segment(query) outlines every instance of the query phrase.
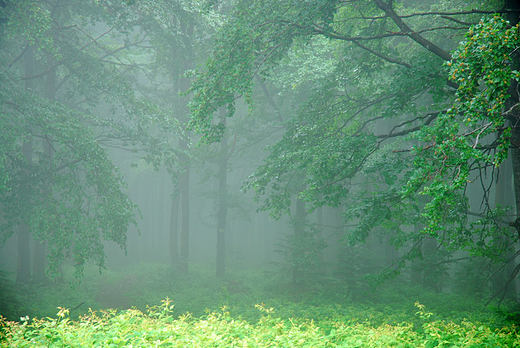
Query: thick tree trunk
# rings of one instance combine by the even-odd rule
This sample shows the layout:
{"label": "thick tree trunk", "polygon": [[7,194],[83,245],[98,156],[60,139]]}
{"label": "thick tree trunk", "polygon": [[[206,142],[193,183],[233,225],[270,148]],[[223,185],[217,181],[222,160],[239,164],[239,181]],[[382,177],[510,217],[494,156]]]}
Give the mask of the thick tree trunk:
{"label": "thick tree trunk", "polygon": [[[509,193],[513,191],[512,178],[513,169],[512,168],[512,159],[508,158],[499,168],[499,175],[497,179],[495,194],[495,206],[499,205],[503,207],[514,205],[514,199]],[[492,280],[493,282],[493,287],[497,293],[499,292],[503,292],[503,299],[516,300],[516,283],[509,280],[515,269],[515,263],[513,256],[515,253],[514,249],[507,252],[507,258],[511,260],[503,270],[496,273]],[[512,242],[506,236],[500,236],[501,242],[508,244]]]}
{"label": "thick tree trunk", "polygon": [[[511,157],[513,181],[516,207],[516,221],[512,224],[516,229],[520,237],[520,153],[519,149],[520,143],[520,126],[519,128],[520,115],[517,111],[517,114],[511,116],[510,121],[513,125],[512,138],[512,146],[510,152]],[[513,10],[506,16],[512,26],[514,26],[520,22],[520,2],[517,0],[506,0],[503,8]],[[511,97],[507,101],[505,106],[507,110],[509,110],[520,102],[518,92],[519,83],[513,80],[509,88],[508,92]],[[505,295],[516,300],[517,293],[515,280],[511,280],[505,294]],[[513,59],[513,69],[519,69],[520,67],[519,54],[510,54]],[[515,268],[515,260],[512,260],[508,266],[510,278],[517,276],[513,273]],[[505,194],[511,191],[506,188]]]}

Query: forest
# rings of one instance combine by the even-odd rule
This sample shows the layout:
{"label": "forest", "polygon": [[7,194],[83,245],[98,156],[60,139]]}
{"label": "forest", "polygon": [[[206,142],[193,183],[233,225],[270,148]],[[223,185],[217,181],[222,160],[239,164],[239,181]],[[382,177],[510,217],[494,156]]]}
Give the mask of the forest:
{"label": "forest", "polygon": [[520,2],[511,0],[0,0],[0,347],[520,347],[520,88]]}

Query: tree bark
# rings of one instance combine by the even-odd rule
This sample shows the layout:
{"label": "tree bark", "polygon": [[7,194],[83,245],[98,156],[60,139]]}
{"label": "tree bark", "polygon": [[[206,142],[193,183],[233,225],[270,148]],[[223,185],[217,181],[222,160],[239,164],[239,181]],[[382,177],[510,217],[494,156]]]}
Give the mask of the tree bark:
{"label": "tree bark", "polygon": [[[323,207],[319,206],[316,210],[317,216],[317,231],[318,231],[316,236],[318,243],[319,241],[320,244],[323,239],[323,231],[324,227],[323,226]],[[319,268],[321,269],[324,263],[324,251],[320,250],[318,254],[318,258]]]}
{"label": "tree bark", "polygon": [[[508,193],[513,191],[512,178],[513,169],[512,168],[512,159],[509,158],[500,165],[495,192],[495,206],[501,205],[502,207],[514,205],[514,199]],[[507,250],[507,259],[511,260],[503,270],[495,274],[492,280],[495,292],[503,292],[503,299],[516,300],[517,295],[516,284],[514,281],[510,282],[509,279],[513,273],[515,268],[515,261],[513,258],[515,251],[513,247],[513,250]],[[505,244],[510,244],[511,240],[505,236],[496,236]],[[507,221],[507,216],[505,218]]]}
{"label": "tree bark", "polygon": [[[227,178],[228,156],[227,136],[224,134],[221,139],[220,144],[220,153],[218,177],[218,204],[217,227],[217,239],[216,262],[216,277],[225,277],[225,264],[226,244],[225,240],[226,236],[226,224],[228,207],[227,190]],[[224,110],[221,111],[224,121],[225,119],[225,112]]]}
{"label": "tree bark", "polygon": [[[512,136],[513,144],[510,151],[512,167],[513,180],[516,208],[516,222],[511,224],[517,229],[518,234],[520,237],[520,228],[519,224],[520,220],[520,154],[518,144],[513,142],[520,139],[520,128],[518,124],[520,120],[520,115],[516,114],[510,120],[513,124]],[[506,0],[504,4],[505,9],[514,11],[507,14],[507,18],[512,26],[514,26],[520,22],[520,13],[517,11],[520,10],[520,2],[517,0]],[[511,97],[507,101],[505,106],[507,111],[520,102],[518,92],[519,83],[512,79],[508,92]],[[517,296],[515,279],[508,285],[512,288],[506,290],[506,295],[508,291],[510,296],[516,298]],[[518,54],[511,54],[513,61],[513,69],[520,69],[520,62],[518,58]],[[514,268],[515,260],[512,260],[508,266],[510,271],[514,273]],[[516,277],[516,274],[510,272],[510,277]]]}
{"label": "tree bark", "polygon": [[[185,128],[183,133],[179,139],[179,146],[184,153],[180,158],[183,171],[179,178],[178,187],[179,187],[181,215],[180,244],[180,250],[179,269],[182,273],[189,274],[190,222],[190,180],[191,162],[188,153],[189,149],[188,145],[190,140],[187,130]],[[183,60],[181,66],[184,71],[191,69],[195,60],[193,46],[189,40],[193,37],[194,27],[193,23],[185,23],[181,22],[181,31],[186,34],[182,36],[186,48],[178,58]],[[190,80],[185,77],[177,81],[177,89],[179,114],[187,116],[189,113],[185,99],[181,97],[181,93],[186,91],[190,85]],[[183,122],[182,117],[178,119]]]}
{"label": "tree bark", "polygon": [[435,54],[441,58],[447,61],[452,60],[451,54],[445,51],[439,47],[415,32],[409,26],[405,24],[401,17],[397,15],[392,6],[391,2],[388,4],[381,0],[374,0],[375,4],[389,16],[400,29],[404,33],[413,40],[425,48],[429,51]]}
{"label": "tree bark", "polygon": [[[46,242],[36,240],[34,246],[33,271],[33,281],[37,283],[45,283],[47,279],[45,271],[46,265]],[[45,90],[44,95],[46,99],[54,100],[56,95],[56,82],[57,78],[55,66],[55,60],[49,56],[49,60],[47,64],[50,69],[53,69],[46,75]],[[49,168],[53,168],[52,158],[53,154],[52,139],[44,135],[43,145],[45,158],[48,162]],[[49,177],[46,183],[46,193],[52,200],[53,190],[53,173],[49,173]]]}
{"label": "tree bark", "polygon": [[[189,248],[190,226],[190,176],[191,164],[188,156],[183,154],[182,158],[184,171],[180,177],[179,183],[181,198],[181,237],[180,260],[179,266],[182,273],[189,274]],[[180,143],[182,149],[187,150],[187,141],[182,137]]]}
{"label": "tree bark", "polygon": [[172,196],[171,204],[170,219],[170,253],[171,263],[173,267],[178,266],[179,260],[178,231],[178,220],[179,214],[180,196],[178,187],[176,187]]}
{"label": "tree bark", "polygon": [[29,282],[31,277],[30,270],[30,234],[29,227],[26,223],[22,223],[19,227],[18,236],[18,256],[17,273],[17,277],[16,281],[19,283],[25,283]]}
{"label": "tree bark", "polygon": [[[31,279],[30,262],[31,257],[30,248],[30,230],[28,225],[24,222],[22,222],[19,227],[18,234],[18,252],[17,275],[17,282],[22,283],[26,283]],[[23,142],[22,150],[28,167],[25,169],[26,179],[27,181],[31,175],[30,170],[30,166],[32,162],[32,154],[33,142],[32,139]],[[24,68],[26,77],[34,75],[34,47],[29,47],[24,57]],[[33,91],[34,85],[33,79],[26,79],[25,82],[24,87],[27,92]]]}
{"label": "tree bark", "polygon": [[266,265],[269,261],[270,263],[271,248],[270,235],[269,230],[269,226],[270,218],[268,213],[264,212],[264,213],[260,215],[262,219],[262,225],[261,230],[262,228],[263,242],[263,250],[264,262]]}
{"label": "tree bark", "polygon": [[442,283],[441,274],[437,266],[431,266],[431,262],[437,262],[438,258],[437,254],[439,247],[437,240],[433,237],[428,236],[423,239],[422,245],[422,250],[425,262],[422,264],[425,266],[423,270],[423,286],[432,290],[439,294],[442,290]]}
{"label": "tree bark", "polygon": [[298,260],[302,259],[303,255],[294,254],[301,249],[297,247],[304,241],[305,225],[306,213],[305,206],[305,202],[300,198],[296,198],[296,210],[294,222],[294,242],[293,249],[296,245],[296,250],[290,250],[293,254],[292,279],[294,285],[295,284],[300,283],[303,279],[303,275],[302,264]]}

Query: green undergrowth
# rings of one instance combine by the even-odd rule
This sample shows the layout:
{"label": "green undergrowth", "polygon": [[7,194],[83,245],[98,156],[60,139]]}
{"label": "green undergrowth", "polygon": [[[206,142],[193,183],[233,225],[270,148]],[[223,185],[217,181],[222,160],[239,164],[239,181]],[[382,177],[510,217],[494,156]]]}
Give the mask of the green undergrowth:
{"label": "green undergrowth", "polygon": [[[353,291],[348,285],[331,279],[294,285],[281,281],[279,276],[264,269],[250,270],[230,270],[226,279],[217,279],[209,267],[193,265],[189,275],[178,274],[166,265],[155,263],[144,263],[117,270],[106,270],[100,276],[94,268],[87,269],[84,280],[71,288],[72,274],[65,273],[63,282],[51,285],[30,285],[17,289],[19,307],[7,313],[0,313],[4,318],[1,324],[2,346],[29,347],[47,346],[52,347],[98,346],[169,347],[256,347],[452,347],[520,347],[515,327],[496,312],[484,307],[482,300],[448,293],[437,294],[396,281],[390,282],[379,288],[359,287]],[[162,306],[147,307],[162,302]]]}
{"label": "green undergrowth", "polygon": [[280,318],[273,309],[260,305],[256,306],[261,315],[260,319],[254,323],[233,316],[224,308],[218,312],[211,312],[199,318],[187,315],[177,318],[172,312],[174,307],[168,298],[160,306],[152,307],[145,313],[136,309],[132,309],[119,312],[112,310],[97,312],[92,311],[73,321],[68,318],[68,310],[60,308],[57,318],[31,319],[24,318],[22,322],[2,321],[2,347],[476,347],[520,347],[520,338],[513,328],[491,329],[483,324],[464,321],[460,324],[443,321],[433,321],[423,305],[416,303],[417,315],[423,322],[420,330],[414,330],[413,324],[405,323],[394,325],[384,324],[374,327],[368,323],[350,322],[342,320],[324,319],[320,321],[284,319]]}
{"label": "green undergrowth", "polygon": [[166,265],[158,263],[142,263],[116,270],[106,270],[100,275],[95,267],[87,268],[81,283],[73,283],[73,269],[66,269],[62,282],[44,285],[26,285],[13,288],[18,294],[16,307],[0,314],[13,321],[23,316],[36,317],[55,317],[57,306],[70,309],[70,317],[75,319],[91,310],[97,311],[109,308],[124,310],[134,308],[144,312],[149,304],[159,303],[168,296],[175,305],[175,315],[180,316],[189,313],[196,318],[225,306],[232,316],[255,322],[261,315],[253,305],[262,303],[274,308],[281,318],[304,318],[316,320],[327,318],[346,318],[363,322],[369,321],[375,325],[386,323],[395,324],[409,320],[416,320],[414,303],[418,301],[437,314],[435,319],[445,319],[459,323],[464,320],[492,322],[498,320],[494,313],[483,306],[484,301],[469,297],[447,293],[437,294],[421,288],[415,288],[398,281],[390,282],[379,288],[373,289],[367,286],[352,291],[347,284],[331,280],[323,280],[294,285],[283,281],[279,276],[264,269],[250,270],[230,269],[226,278],[217,280],[212,269],[201,265],[192,265],[189,275],[179,274]]}

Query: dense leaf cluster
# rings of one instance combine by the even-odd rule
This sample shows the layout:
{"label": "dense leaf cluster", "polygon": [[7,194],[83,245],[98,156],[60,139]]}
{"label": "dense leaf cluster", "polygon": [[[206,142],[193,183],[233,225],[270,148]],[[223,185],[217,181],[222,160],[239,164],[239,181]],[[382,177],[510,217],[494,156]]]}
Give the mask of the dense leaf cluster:
{"label": "dense leaf cluster", "polygon": [[[391,1],[305,1],[296,7],[292,1],[277,2],[276,8],[262,1],[241,1],[218,35],[212,56],[192,87],[194,93],[191,124],[207,141],[218,141],[225,124],[213,114],[219,107],[228,105],[231,117],[236,97],[244,95],[249,103],[254,95],[253,82],[259,73],[263,78],[262,91],[266,94],[265,82],[271,83],[270,107],[250,112],[257,118],[276,112],[284,129],[284,135],[270,148],[264,162],[250,178],[247,187],[254,189],[258,200],[276,217],[291,211],[295,197],[306,201],[309,212],[319,206],[346,207],[345,218],[357,226],[345,235],[351,241],[365,240],[368,235],[387,235],[396,247],[408,247],[394,269],[402,268],[407,260],[421,258],[421,242],[432,236],[447,250],[471,250],[473,254],[500,259],[517,239],[510,227],[499,222],[503,209],[490,201],[486,175],[488,169],[503,162],[507,157],[518,119],[514,87],[518,80],[518,28],[492,12],[500,9],[498,4],[483,1],[477,11],[474,3],[448,3],[444,1],[399,3]],[[467,190],[472,181],[482,183],[485,205],[468,201]],[[314,76],[303,84],[292,84],[293,98],[298,100],[289,112],[281,107],[286,100],[275,96],[287,97],[291,79],[301,81],[303,76]],[[298,70],[292,76],[287,74],[296,62],[313,67],[314,75]],[[469,223],[468,212],[480,216],[481,220]],[[333,69],[321,69],[332,61]],[[327,40],[324,48],[318,43]]]}

